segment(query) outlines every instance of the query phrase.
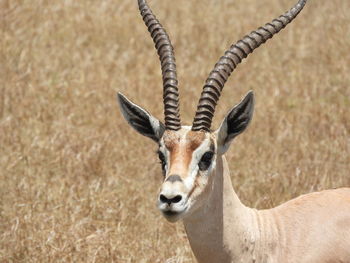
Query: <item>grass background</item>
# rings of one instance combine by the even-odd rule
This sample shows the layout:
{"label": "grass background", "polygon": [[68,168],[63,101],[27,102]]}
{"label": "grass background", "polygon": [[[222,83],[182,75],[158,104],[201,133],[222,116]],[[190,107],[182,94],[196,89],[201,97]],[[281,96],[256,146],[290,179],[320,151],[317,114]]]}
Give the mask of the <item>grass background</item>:
{"label": "grass background", "polygon": [[[166,223],[155,207],[156,194],[162,178],[153,142],[138,135],[123,120],[115,101],[115,91],[120,91],[161,119],[163,112],[160,68],[152,41],[139,15],[135,1],[125,0],[51,0],[2,0],[0,4],[1,47],[0,52],[0,262],[164,262],[171,263],[194,262],[182,225]],[[217,128],[225,113],[251,89],[256,93],[256,109],[252,124],[246,132],[237,138],[227,155],[229,161],[234,187],[245,204],[256,208],[269,208],[304,193],[334,187],[349,186],[350,120],[349,114],[350,100],[350,0],[309,0],[301,15],[285,30],[258,50],[239,67],[226,85],[216,113],[213,127]],[[206,77],[219,57],[229,45],[250,31],[278,16],[294,4],[295,0],[222,0],[218,1],[162,0],[149,0],[150,5],[169,33],[175,48],[180,86],[182,121],[187,124],[191,123],[202,86]]]}

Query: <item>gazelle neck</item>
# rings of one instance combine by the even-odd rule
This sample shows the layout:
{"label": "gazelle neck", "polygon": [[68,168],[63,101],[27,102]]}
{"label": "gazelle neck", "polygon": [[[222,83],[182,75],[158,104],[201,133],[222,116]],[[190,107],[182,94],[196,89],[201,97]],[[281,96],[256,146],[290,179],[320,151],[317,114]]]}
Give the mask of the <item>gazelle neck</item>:
{"label": "gazelle neck", "polygon": [[214,262],[251,262],[243,260],[253,258],[257,230],[256,223],[256,211],[243,205],[234,191],[232,186],[227,163],[224,156],[220,156],[217,160],[216,168],[213,175],[213,188],[208,201],[204,206],[195,211],[183,220],[191,247],[199,263]]}

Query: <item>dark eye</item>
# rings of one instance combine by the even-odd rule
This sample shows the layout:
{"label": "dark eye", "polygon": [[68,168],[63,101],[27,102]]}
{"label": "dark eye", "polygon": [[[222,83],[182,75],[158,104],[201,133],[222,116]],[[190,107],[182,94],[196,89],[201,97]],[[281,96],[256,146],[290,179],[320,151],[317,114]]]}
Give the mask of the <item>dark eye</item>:
{"label": "dark eye", "polygon": [[158,155],[162,168],[163,172],[165,169],[166,162],[164,154],[162,152],[158,151]]}
{"label": "dark eye", "polygon": [[207,170],[211,164],[214,154],[213,152],[206,152],[202,157],[198,165],[199,165],[199,169],[202,171]]}

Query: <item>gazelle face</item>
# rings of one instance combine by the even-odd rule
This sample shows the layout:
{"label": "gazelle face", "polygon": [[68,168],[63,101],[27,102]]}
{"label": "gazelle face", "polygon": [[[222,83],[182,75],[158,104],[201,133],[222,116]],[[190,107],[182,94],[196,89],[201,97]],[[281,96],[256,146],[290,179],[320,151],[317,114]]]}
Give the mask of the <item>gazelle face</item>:
{"label": "gazelle face", "polygon": [[254,101],[251,91],[245,98],[228,113],[218,130],[213,133],[204,131],[193,131],[191,126],[183,126],[177,131],[166,129],[162,123],[139,106],[133,103],[121,94],[117,94],[122,114],[128,122],[135,130],[157,142],[159,146],[158,153],[162,167],[164,179],[157,197],[157,206],[162,213],[169,221],[174,222],[184,217],[202,206],[210,196],[210,191],[215,173],[217,156],[225,153],[229,146],[233,138],[246,129],[252,117]]}
{"label": "gazelle face", "polygon": [[164,176],[164,181],[161,186],[157,201],[157,206],[164,216],[170,221],[174,222],[184,217],[189,213],[199,207],[206,200],[207,188],[211,181],[210,175],[212,170],[215,169],[216,151],[216,141],[214,135],[210,133],[201,131],[191,131],[190,127],[183,127],[178,131],[166,131],[159,142],[159,148],[158,152],[162,167]]}

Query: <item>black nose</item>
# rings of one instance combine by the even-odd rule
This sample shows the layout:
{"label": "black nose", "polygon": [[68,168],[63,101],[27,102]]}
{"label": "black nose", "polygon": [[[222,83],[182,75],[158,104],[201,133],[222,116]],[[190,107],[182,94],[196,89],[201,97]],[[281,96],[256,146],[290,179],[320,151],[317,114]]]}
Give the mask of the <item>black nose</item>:
{"label": "black nose", "polygon": [[165,195],[161,194],[160,197],[160,201],[164,203],[167,203],[169,205],[172,203],[177,203],[181,201],[182,200],[182,196],[180,195],[176,195],[175,197],[171,198],[167,198]]}

